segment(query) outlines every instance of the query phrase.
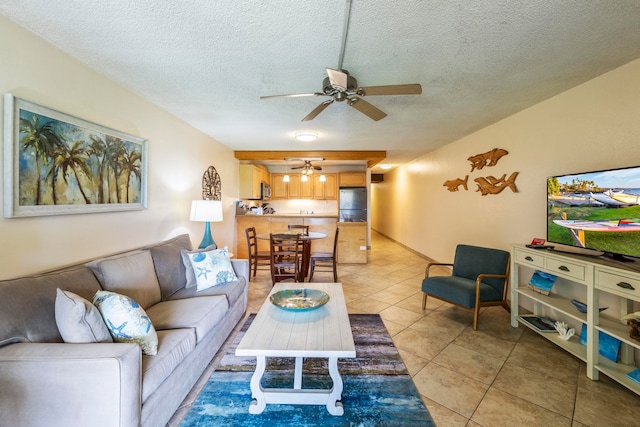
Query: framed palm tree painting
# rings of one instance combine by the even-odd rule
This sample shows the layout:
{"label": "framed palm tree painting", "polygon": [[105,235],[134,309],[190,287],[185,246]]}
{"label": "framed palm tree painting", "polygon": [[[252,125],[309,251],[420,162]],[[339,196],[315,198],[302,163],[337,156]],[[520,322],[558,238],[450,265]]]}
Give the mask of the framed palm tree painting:
{"label": "framed palm tree painting", "polygon": [[4,174],[4,217],[18,217],[103,212],[143,209],[147,207],[147,167],[148,149],[146,140],[95,124],[5,93]]}

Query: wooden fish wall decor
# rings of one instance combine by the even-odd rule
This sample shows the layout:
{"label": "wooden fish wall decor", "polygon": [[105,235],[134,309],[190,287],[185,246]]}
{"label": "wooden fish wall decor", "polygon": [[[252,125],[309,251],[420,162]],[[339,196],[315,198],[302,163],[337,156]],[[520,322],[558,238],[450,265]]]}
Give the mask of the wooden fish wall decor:
{"label": "wooden fish wall decor", "polygon": [[[518,190],[515,181],[520,172],[513,172],[508,178],[506,173],[500,179],[493,176],[479,177],[474,179],[477,185],[477,192],[480,192],[482,196],[489,194],[493,195],[501,193],[506,188],[510,188],[515,194]],[[468,158],[471,163],[471,173],[476,169],[481,170],[486,166],[491,167],[495,166],[502,157],[508,154],[508,151],[500,148],[496,148],[485,153],[475,155]],[[466,175],[464,179],[458,178],[445,181],[443,185],[451,192],[459,191],[460,185],[466,190],[468,190],[468,181],[469,175]]]}
{"label": "wooden fish wall decor", "polygon": [[464,179],[456,178],[458,179],[449,180],[445,181],[443,185],[447,187],[448,191],[452,192],[457,191],[459,190],[459,186],[463,186],[465,190],[468,190],[467,183],[469,175],[466,175]]}
{"label": "wooden fish wall decor", "polygon": [[481,195],[484,196],[488,194],[498,194],[508,187],[514,192],[519,192],[515,184],[515,180],[519,173],[520,172],[514,172],[507,179],[505,173],[499,180],[492,176],[482,177],[474,179],[478,186],[477,191],[481,192]]}
{"label": "wooden fish wall decor", "polygon": [[475,168],[479,170],[486,166],[489,167],[495,166],[500,159],[504,156],[508,154],[508,151],[499,148],[495,148],[488,152],[472,156],[467,159],[471,162],[471,173]]}

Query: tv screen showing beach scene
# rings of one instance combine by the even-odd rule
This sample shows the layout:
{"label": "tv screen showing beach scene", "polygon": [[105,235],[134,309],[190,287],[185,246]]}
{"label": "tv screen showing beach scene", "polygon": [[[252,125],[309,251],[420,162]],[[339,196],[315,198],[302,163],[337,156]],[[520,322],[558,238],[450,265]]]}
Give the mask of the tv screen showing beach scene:
{"label": "tv screen showing beach scene", "polygon": [[623,256],[640,257],[640,167],[623,168],[549,177],[547,181],[547,242],[556,243],[608,253],[619,259]]}

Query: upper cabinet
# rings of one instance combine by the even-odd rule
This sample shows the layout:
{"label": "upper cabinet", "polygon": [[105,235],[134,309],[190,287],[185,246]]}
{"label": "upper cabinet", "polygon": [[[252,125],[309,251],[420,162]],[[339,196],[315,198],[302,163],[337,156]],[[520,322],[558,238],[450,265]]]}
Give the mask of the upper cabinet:
{"label": "upper cabinet", "polygon": [[337,174],[332,173],[330,174],[324,174],[326,179],[324,182],[320,180],[321,175],[315,174],[313,176],[313,198],[321,200],[337,200],[338,195]]}
{"label": "upper cabinet", "polygon": [[269,183],[269,173],[266,167],[260,165],[246,164],[240,164],[239,167],[239,191],[241,199],[257,199],[261,198],[261,182]]}
{"label": "upper cabinet", "polygon": [[366,172],[340,172],[339,175],[339,187],[366,187]]}
{"label": "upper cabinet", "polygon": [[321,174],[312,174],[307,181],[301,181],[301,174],[289,174],[289,182],[283,182],[284,173],[271,173],[272,196],[271,200],[296,199],[336,200],[337,200],[337,174],[333,173],[325,174],[326,181],[322,183],[319,179]]}

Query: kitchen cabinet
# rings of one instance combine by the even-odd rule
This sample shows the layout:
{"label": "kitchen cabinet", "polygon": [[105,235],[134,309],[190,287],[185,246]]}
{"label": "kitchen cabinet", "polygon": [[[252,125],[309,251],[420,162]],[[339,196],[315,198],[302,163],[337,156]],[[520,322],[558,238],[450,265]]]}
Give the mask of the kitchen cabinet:
{"label": "kitchen cabinet", "polygon": [[239,193],[241,199],[261,199],[261,182],[269,183],[269,172],[263,165],[243,164],[239,164]]}
{"label": "kitchen cabinet", "polygon": [[325,174],[327,179],[325,183],[319,181],[320,174],[312,174],[306,182],[301,180],[301,174],[289,174],[290,180],[288,183],[284,182],[285,173],[271,173],[272,196],[272,200],[299,199],[337,200],[337,174]]}
{"label": "kitchen cabinet", "polygon": [[337,200],[338,196],[337,176],[338,175],[334,173],[324,174],[326,179],[324,182],[320,181],[320,174],[313,174],[313,198],[317,200]]}
{"label": "kitchen cabinet", "polygon": [[366,172],[340,172],[339,175],[339,187],[366,187]]}
{"label": "kitchen cabinet", "polygon": [[288,183],[283,180],[285,173],[272,173],[271,176],[271,181],[272,195],[271,199],[275,200],[279,200],[288,199]]}
{"label": "kitchen cabinet", "polygon": [[[520,323],[530,328],[566,351],[586,362],[586,375],[593,380],[597,380],[601,372],[640,395],[640,385],[625,375],[636,368],[634,364],[634,349],[640,349],[640,342],[630,338],[630,327],[618,319],[631,309],[632,302],[640,300],[640,272],[625,268],[613,262],[599,258],[587,258],[583,256],[531,249],[521,245],[515,245],[512,250],[511,265],[511,323],[514,328]],[[521,319],[519,303],[520,299],[529,300],[533,305],[533,314],[547,316],[557,320],[566,322],[576,330],[575,335],[568,340],[562,340],[557,333],[541,333]],[[522,268],[550,273],[558,277],[549,296],[538,293],[519,283]],[[615,362],[600,355],[600,332],[621,341],[620,358]],[[620,314],[615,318],[599,312],[600,297],[605,295],[611,299],[619,298]],[[580,312],[571,304],[571,299],[576,299],[587,303],[587,313]],[[580,333],[584,325],[587,331],[587,339],[586,346],[580,344]],[[573,295],[565,288],[573,287]]]}
{"label": "kitchen cabinet", "polygon": [[367,263],[367,222],[338,222],[339,232],[337,254],[337,259],[338,263]]}

